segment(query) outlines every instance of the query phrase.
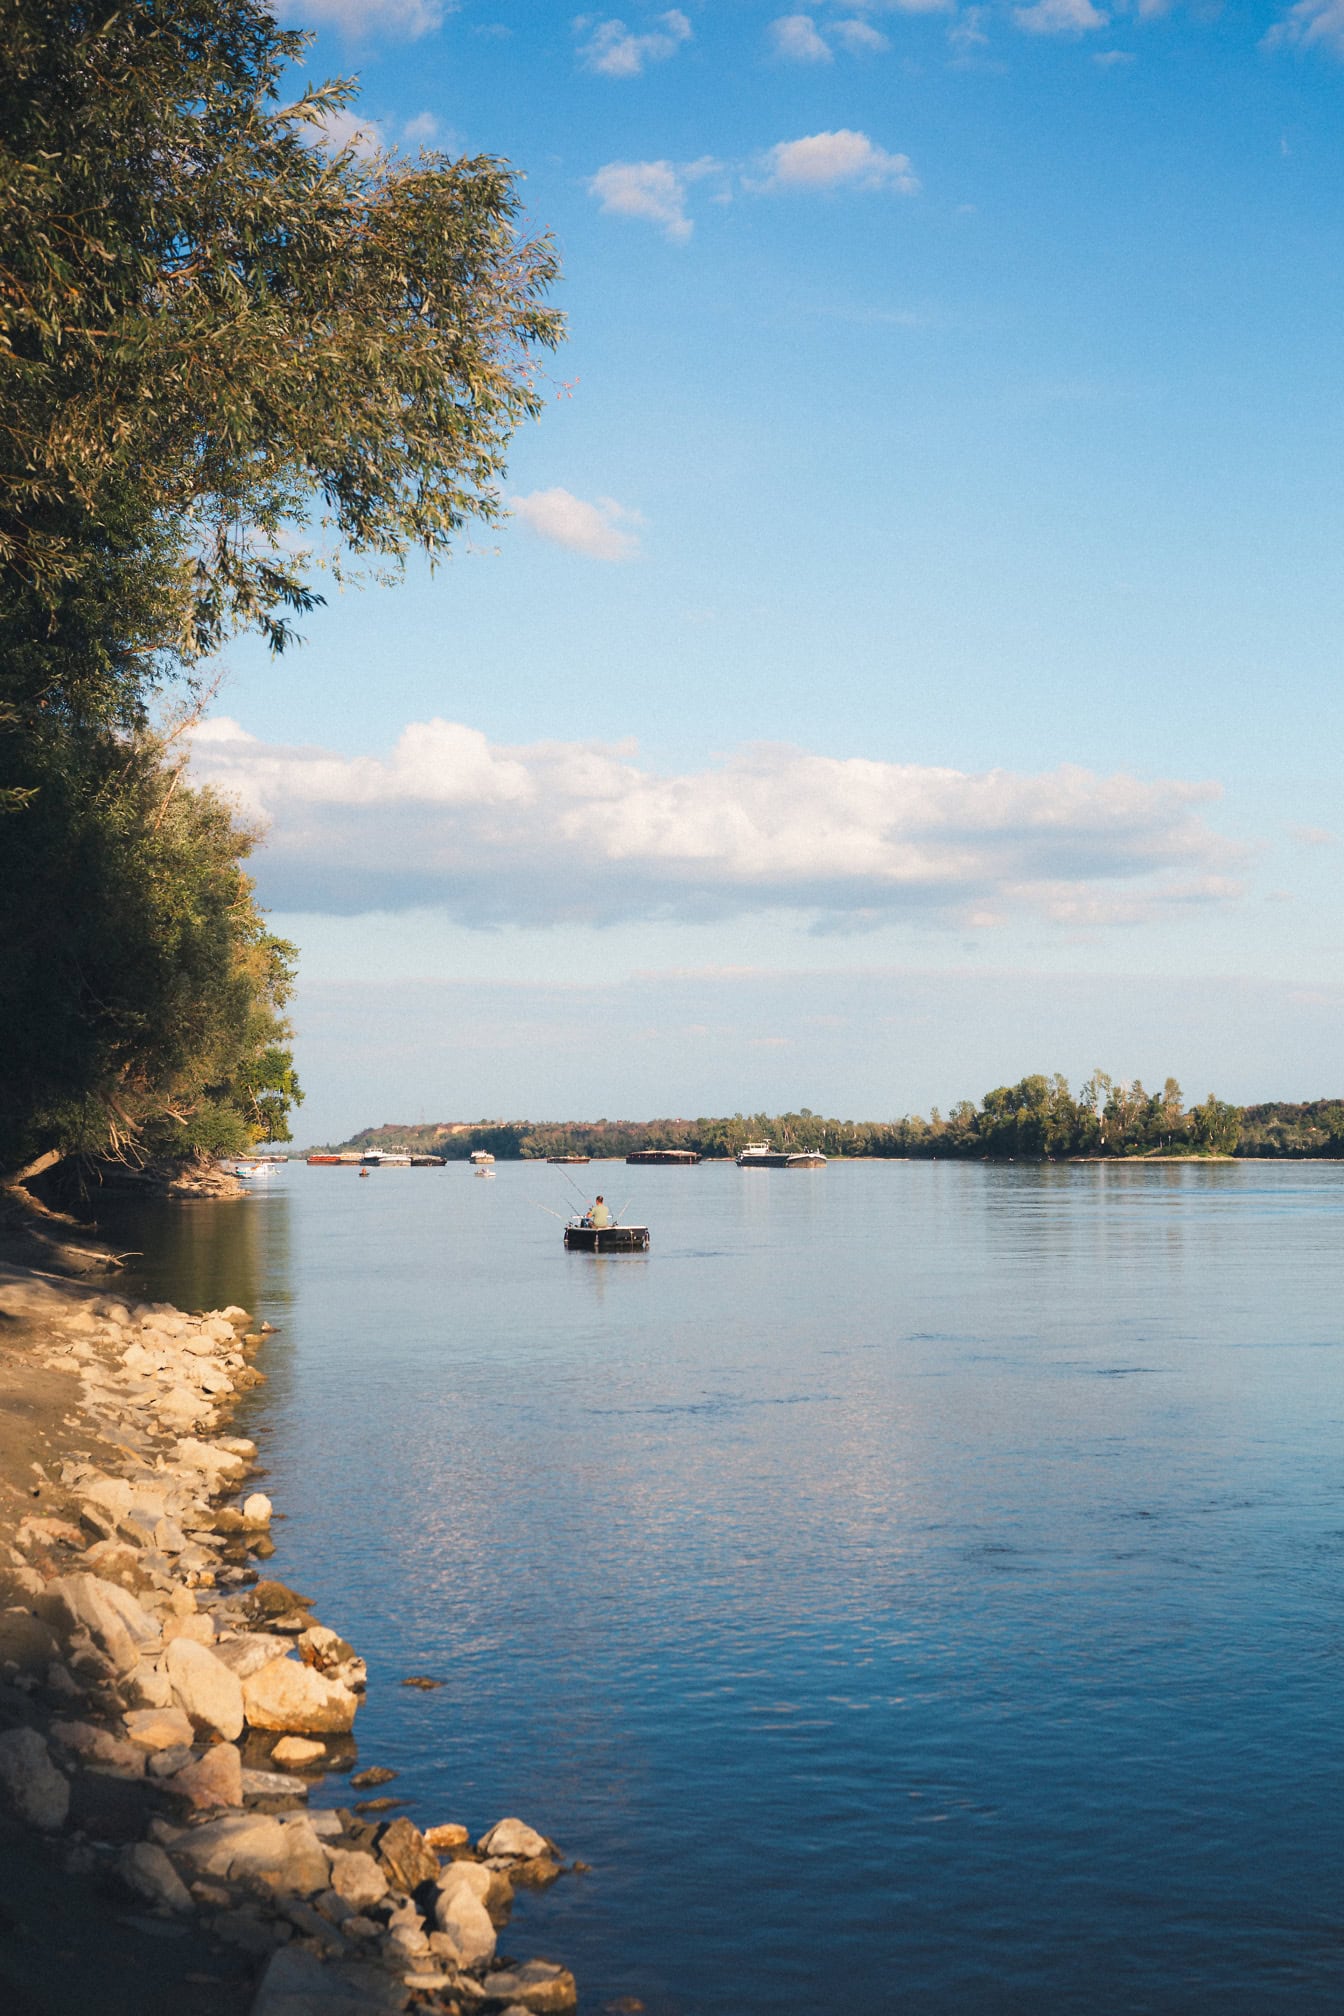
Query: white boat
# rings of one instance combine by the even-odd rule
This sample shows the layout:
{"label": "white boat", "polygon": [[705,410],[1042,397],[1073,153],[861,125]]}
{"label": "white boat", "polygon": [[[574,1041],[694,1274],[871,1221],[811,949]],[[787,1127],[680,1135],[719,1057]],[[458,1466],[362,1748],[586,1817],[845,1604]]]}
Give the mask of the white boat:
{"label": "white boat", "polygon": [[495,1178],[496,1172],[493,1166],[485,1164],[479,1164],[472,1170],[475,1177],[491,1180]]}
{"label": "white boat", "polygon": [[371,1167],[411,1166],[411,1155],[409,1151],[397,1150],[371,1150],[364,1153],[360,1158],[362,1165]]}
{"label": "white boat", "polygon": [[495,1160],[493,1154],[488,1151],[478,1149],[470,1152],[469,1159],[470,1163],[479,1167],[493,1164]]}

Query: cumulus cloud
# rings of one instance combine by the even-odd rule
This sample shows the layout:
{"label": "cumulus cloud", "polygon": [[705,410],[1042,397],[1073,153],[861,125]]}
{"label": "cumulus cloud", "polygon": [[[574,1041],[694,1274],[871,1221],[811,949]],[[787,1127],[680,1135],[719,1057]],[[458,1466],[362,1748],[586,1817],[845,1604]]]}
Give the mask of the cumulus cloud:
{"label": "cumulus cloud", "polygon": [[601,20],[591,16],[581,16],[574,22],[575,31],[589,37],[578,51],[584,66],[600,75],[615,78],[629,78],[639,76],[648,64],[668,60],[693,36],[692,25],[683,11],[673,9],[657,16],[654,27],[642,33],[630,30],[624,21],[616,18]]}
{"label": "cumulus cloud", "polygon": [[270,838],[257,863],[266,900],[284,908],[346,913],[437,905],[467,924],[721,917],[773,908],[809,914],[818,928],[863,928],[905,913],[961,925],[1025,913],[1071,928],[1137,922],[1165,908],[1227,899],[1238,854],[1200,815],[1217,787],[1187,781],[1099,775],[1067,765],[1046,774],[979,773],[859,758],[837,759],[770,744],[750,747],[699,770],[663,775],[641,764],[632,746],[581,742],[497,747],[471,727],[438,719],[410,725],[386,757],[342,757],[322,749],[267,746],[226,719],[214,719],[193,736],[193,770],[272,822]]}
{"label": "cumulus cloud", "polygon": [[289,5],[284,9],[287,15],[299,15],[306,26],[330,24],[350,37],[366,38],[372,35],[384,34],[409,39],[416,39],[439,28],[446,13],[456,11],[455,0],[304,0],[303,6]]}
{"label": "cumulus cloud", "polygon": [[1097,9],[1090,0],[1034,0],[1034,4],[1014,7],[1012,13],[1016,26],[1025,32],[1038,35],[1081,34],[1099,29],[1107,25],[1109,17]]}
{"label": "cumulus cloud", "polygon": [[512,499],[512,509],[540,538],[603,561],[624,561],[635,557],[639,549],[638,533],[630,528],[642,522],[638,515],[606,497],[590,502],[579,498],[561,486]]}
{"label": "cumulus cloud", "polygon": [[1271,48],[1278,46],[1321,47],[1336,55],[1344,56],[1344,0],[1298,0],[1264,36],[1264,46]]}
{"label": "cumulus cloud", "polygon": [[[886,52],[891,46],[887,37],[865,20],[856,17],[838,20],[831,25],[831,36],[852,54],[878,54]],[[944,0],[936,0],[940,8]]]}
{"label": "cumulus cloud", "polygon": [[766,177],[760,187],[775,192],[815,191],[849,187],[864,190],[890,189],[909,194],[919,189],[908,155],[888,152],[860,131],[841,129],[776,144],[765,156]]}
{"label": "cumulus cloud", "polygon": [[598,198],[602,212],[642,219],[659,225],[673,242],[683,242],[691,237],[693,224],[686,212],[688,169],[666,160],[637,162],[611,162],[598,169],[588,182],[589,193]]}
{"label": "cumulus cloud", "polygon": [[773,53],[787,61],[806,63],[826,63],[833,60],[832,51],[817,29],[815,19],[805,14],[792,14],[776,18],[769,26],[768,33]]}
{"label": "cumulus cloud", "polygon": [[863,18],[852,17],[819,24],[814,17],[806,14],[792,14],[779,17],[769,24],[767,33],[773,53],[782,60],[806,64],[830,63],[836,46],[856,55],[879,54],[891,48],[888,38]]}

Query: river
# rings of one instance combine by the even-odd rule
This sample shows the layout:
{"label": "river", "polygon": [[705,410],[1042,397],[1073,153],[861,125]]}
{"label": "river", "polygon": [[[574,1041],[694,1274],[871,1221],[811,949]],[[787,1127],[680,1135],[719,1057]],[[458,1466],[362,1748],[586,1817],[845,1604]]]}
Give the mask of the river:
{"label": "river", "polygon": [[[501,1947],[573,1966],[587,2013],[632,1996],[653,2016],[888,2015],[1337,2012],[1344,1997],[1344,1914],[1338,1877],[1344,1794],[1344,1300],[1344,1168],[1330,1165],[1006,1166],[889,1162],[790,1172],[596,1166],[571,1173],[653,1228],[648,1255],[594,1259],[561,1250],[565,1175],[540,1165],[353,1173],[295,1165],[245,1203],[156,1205],[106,1221],[114,1237],[144,1249],[137,1285],[191,1307],[241,1301],[279,1325],[239,1425],[258,1439],[279,1513],[272,1571],[299,1587],[369,1660],[370,1694],[356,1727],[363,1761],[388,1764],[419,1823],[523,1816],[592,1868],[521,1902]],[[414,1672],[442,1679],[432,1693],[400,1686]]]}

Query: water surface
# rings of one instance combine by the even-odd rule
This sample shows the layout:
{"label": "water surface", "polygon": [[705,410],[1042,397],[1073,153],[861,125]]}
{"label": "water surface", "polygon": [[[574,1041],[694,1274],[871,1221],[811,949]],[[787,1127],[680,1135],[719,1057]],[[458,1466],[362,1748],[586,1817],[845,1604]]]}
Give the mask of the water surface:
{"label": "water surface", "polygon": [[[246,1414],[283,1514],[275,1563],[368,1658],[372,1686],[357,1729],[364,1760],[391,1764],[419,1822],[524,1816],[593,1868],[520,1905],[503,1947],[572,1964],[588,2011],[633,1994],[652,2016],[735,2016],[815,2010],[858,2016],[1220,2011],[1220,2016],[1338,2010],[1344,1997],[1344,1737],[1344,1466],[1341,1299],[1344,1170],[1331,1166],[1008,1167],[875,1163],[808,1172],[597,1167],[576,1174],[652,1225],[647,1257],[566,1256],[554,1218],[570,1197],[560,1171],[502,1163],[493,1183],[446,1170],[289,1169],[268,1195],[240,1204],[157,1207],[132,1226],[148,1288],[195,1306],[241,1299],[282,1326]],[[409,1672],[443,1679],[433,1694],[400,1687]]]}

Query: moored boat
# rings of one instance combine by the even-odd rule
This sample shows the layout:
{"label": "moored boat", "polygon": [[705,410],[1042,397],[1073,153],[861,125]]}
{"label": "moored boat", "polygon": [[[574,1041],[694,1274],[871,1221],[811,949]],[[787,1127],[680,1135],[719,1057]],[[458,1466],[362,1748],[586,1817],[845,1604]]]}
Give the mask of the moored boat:
{"label": "moored boat", "polygon": [[586,1165],[591,1159],[586,1155],[578,1154],[560,1154],[546,1157],[548,1164],[557,1166],[564,1165]]}
{"label": "moored boat", "polygon": [[468,1159],[470,1163],[479,1167],[493,1164],[495,1160],[493,1154],[488,1151],[478,1149],[470,1152]]}
{"label": "moored boat", "polygon": [[773,1149],[768,1141],[754,1141],[746,1144],[736,1158],[737,1166],[744,1168],[810,1168],[827,1166],[827,1157],[817,1149],[794,1151]]}
{"label": "moored boat", "polygon": [[697,1151],[670,1148],[650,1148],[630,1152],[625,1159],[627,1163],[640,1165],[661,1164],[684,1166],[698,1164],[702,1158]]}
{"label": "moored boat", "polygon": [[399,1150],[368,1150],[359,1158],[362,1164],[369,1167],[384,1167],[401,1166],[410,1167],[412,1158],[409,1151]]}

